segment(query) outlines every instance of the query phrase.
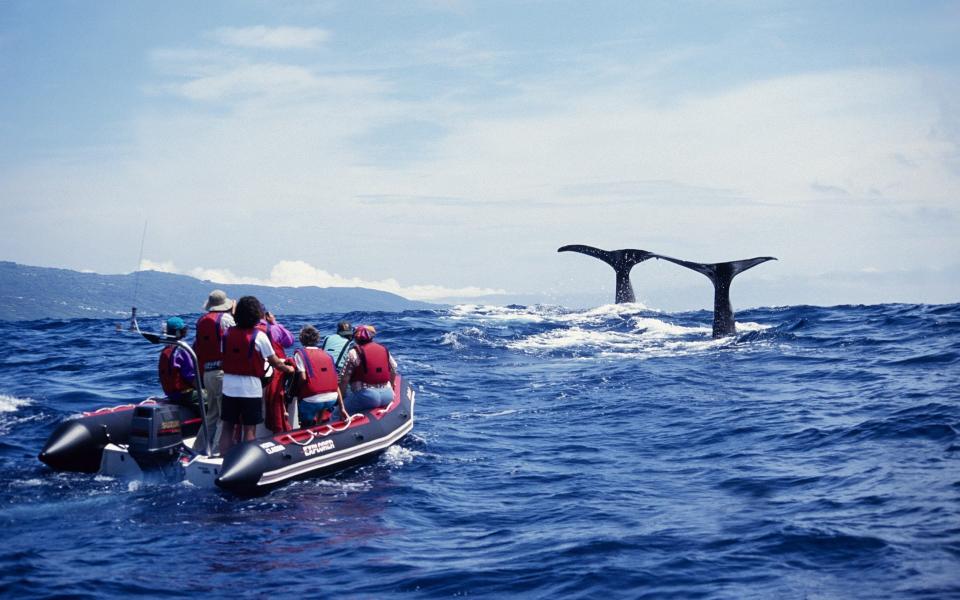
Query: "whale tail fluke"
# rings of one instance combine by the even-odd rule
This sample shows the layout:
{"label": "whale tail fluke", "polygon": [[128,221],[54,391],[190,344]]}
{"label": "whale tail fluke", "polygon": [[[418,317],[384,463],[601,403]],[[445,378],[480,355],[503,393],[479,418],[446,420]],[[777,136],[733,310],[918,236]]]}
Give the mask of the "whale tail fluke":
{"label": "whale tail fluke", "polygon": [[559,247],[558,252],[575,252],[594,257],[610,265],[616,271],[616,303],[635,303],[635,296],[629,275],[633,266],[658,255],[644,250],[634,249],[606,250],[586,245],[575,244]]}
{"label": "whale tail fluke", "polygon": [[683,266],[707,276],[714,285],[714,310],[713,337],[717,338],[736,334],[734,314],[730,300],[730,288],[733,278],[737,275],[755,266],[771,260],[778,260],[774,257],[761,257],[718,263],[700,263],[678,259],[663,255],[655,255],[656,259],[662,259]]}

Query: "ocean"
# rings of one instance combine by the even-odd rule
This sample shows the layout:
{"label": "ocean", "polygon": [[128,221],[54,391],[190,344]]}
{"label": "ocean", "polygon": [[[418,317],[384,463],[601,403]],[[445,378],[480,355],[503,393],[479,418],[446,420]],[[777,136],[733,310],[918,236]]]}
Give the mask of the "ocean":
{"label": "ocean", "polygon": [[[0,356],[0,588],[3,598],[244,597],[449,598],[960,598],[960,305],[791,306],[740,311],[737,336],[713,341],[710,312],[663,313],[635,304],[580,310],[538,306],[460,306],[427,312],[277,315],[293,332],[309,322],[328,332],[344,316],[355,323],[373,323],[418,393],[414,433],[369,464],[330,477],[293,482],[259,498],[243,499],[181,483],[153,483],[52,471],[35,458],[56,424],[87,409],[135,402],[160,393],[155,368],[159,350],[133,334],[116,332],[114,321],[82,319],[0,323],[9,351]],[[143,329],[159,329],[158,317],[141,319]]]}

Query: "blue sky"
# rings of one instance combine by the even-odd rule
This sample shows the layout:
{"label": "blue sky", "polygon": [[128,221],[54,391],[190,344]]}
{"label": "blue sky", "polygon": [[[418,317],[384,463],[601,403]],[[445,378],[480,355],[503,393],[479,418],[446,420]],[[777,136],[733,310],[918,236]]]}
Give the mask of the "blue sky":
{"label": "blue sky", "polygon": [[[613,272],[595,259],[554,252],[561,244],[582,243],[608,248],[639,248],[706,263],[770,254],[779,258],[738,277],[732,293],[735,306],[890,302],[952,302],[960,297],[960,2],[476,2],[451,0],[426,2],[0,2],[0,197],[6,217],[0,259],[108,273],[134,270],[146,221],[145,266],[223,281],[295,285],[367,285],[422,299],[476,299],[495,291],[532,301],[586,304],[607,302],[613,297]],[[697,274],[654,260],[633,269],[638,300],[663,310],[709,307],[710,283]]]}

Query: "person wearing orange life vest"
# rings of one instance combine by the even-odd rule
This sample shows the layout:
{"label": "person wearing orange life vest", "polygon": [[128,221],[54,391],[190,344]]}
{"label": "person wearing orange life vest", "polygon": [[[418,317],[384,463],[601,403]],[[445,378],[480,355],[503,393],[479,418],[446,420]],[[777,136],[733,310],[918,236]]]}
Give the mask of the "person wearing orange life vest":
{"label": "person wearing orange life vest", "polygon": [[397,364],[385,347],[373,341],[377,329],[370,325],[362,325],[355,328],[353,338],[356,346],[350,349],[343,371],[340,386],[341,392],[347,398],[346,404],[352,413],[387,406],[393,399],[394,392],[393,385],[397,371]]}
{"label": "person wearing orange life vest", "polygon": [[[196,402],[195,382],[196,367],[192,358],[187,351],[174,345],[167,345],[161,352],[158,365],[159,378],[163,391],[170,400],[179,403]],[[166,322],[166,333],[181,340],[187,333],[187,327],[181,317],[171,317]]]}
{"label": "person wearing orange life vest", "polygon": [[299,399],[298,408],[300,428],[329,421],[335,408],[339,407],[341,419],[348,417],[339,386],[339,378],[333,358],[330,353],[318,347],[320,339],[319,331],[310,324],[300,329],[299,340],[303,347],[294,353],[294,359],[298,372],[295,389]]}
{"label": "person wearing orange life vest", "polygon": [[267,335],[257,327],[263,315],[260,301],[254,296],[244,296],[237,301],[235,312],[236,325],[227,330],[224,340],[222,365],[223,371],[223,397],[221,418],[223,429],[220,441],[220,454],[225,454],[234,445],[236,437],[246,441],[255,439],[256,426],[263,421],[263,390],[261,378],[265,375],[268,365],[280,372],[291,373],[296,371],[277,356]]}
{"label": "person wearing orange life vest", "polygon": [[[222,366],[223,342],[226,331],[236,323],[231,312],[234,307],[234,301],[228,298],[224,291],[216,289],[211,291],[203,308],[206,312],[196,323],[196,337],[193,344],[193,348],[197,356],[202,375],[206,399],[206,425],[211,437],[211,448],[217,449],[222,432],[219,427],[222,398],[223,373]],[[194,449],[201,450],[206,447],[202,426],[194,444]]]}

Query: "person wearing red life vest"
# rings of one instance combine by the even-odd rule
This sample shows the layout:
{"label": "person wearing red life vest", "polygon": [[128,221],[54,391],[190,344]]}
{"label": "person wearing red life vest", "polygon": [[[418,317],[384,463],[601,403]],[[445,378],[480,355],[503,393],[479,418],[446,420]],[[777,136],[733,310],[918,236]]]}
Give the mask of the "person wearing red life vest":
{"label": "person wearing red life vest", "polygon": [[[206,399],[206,419],[207,429],[211,437],[211,447],[217,449],[222,432],[219,427],[222,398],[223,373],[222,366],[222,353],[224,337],[227,330],[236,324],[232,312],[235,302],[228,298],[224,291],[217,289],[211,291],[203,308],[206,313],[197,321],[195,338],[193,348],[200,364]],[[194,444],[195,449],[200,450],[206,447],[202,426]]]}
{"label": "person wearing red life vest", "polygon": [[294,359],[298,372],[295,389],[299,400],[297,405],[298,409],[300,426],[304,427],[329,421],[335,408],[339,407],[341,419],[348,417],[339,386],[339,378],[333,358],[330,353],[319,348],[320,335],[318,330],[310,324],[300,329],[299,340],[303,347],[294,353]]}
{"label": "person wearing red life vest", "polygon": [[222,364],[223,374],[223,397],[221,418],[223,430],[220,440],[220,450],[223,455],[240,439],[247,441],[255,439],[256,426],[263,421],[263,390],[261,378],[265,375],[268,365],[281,372],[291,373],[296,370],[277,356],[267,335],[256,327],[263,315],[260,301],[254,296],[244,296],[237,301],[235,312],[236,325],[227,330],[224,340]]}
{"label": "person wearing red life vest", "polygon": [[[174,402],[185,403],[196,401],[195,382],[196,367],[192,358],[187,351],[174,345],[167,345],[161,352],[158,365],[158,370],[161,387],[168,398]],[[187,327],[181,317],[171,317],[166,322],[166,333],[180,339],[187,335]]]}
{"label": "person wearing red life vest", "polygon": [[373,341],[377,329],[370,325],[362,325],[355,328],[353,338],[356,345],[350,350],[344,367],[340,385],[341,392],[346,398],[346,404],[352,413],[387,406],[393,399],[394,391],[393,384],[397,371],[397,364],[385,347]]}

